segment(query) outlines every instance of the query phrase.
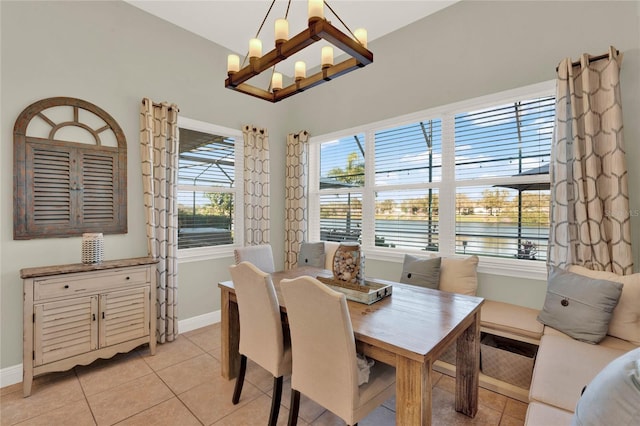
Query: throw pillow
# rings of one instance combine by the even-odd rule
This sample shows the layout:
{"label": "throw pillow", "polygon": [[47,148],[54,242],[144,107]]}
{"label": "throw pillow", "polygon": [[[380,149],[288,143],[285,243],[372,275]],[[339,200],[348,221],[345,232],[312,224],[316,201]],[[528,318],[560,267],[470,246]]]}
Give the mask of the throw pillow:
{"label": "throw pillow", "polygon": [[455,258],[443,258],[441,265],[439,289],[445,291],[467,295],[475,296],[477,289],[477,267],[479,260],[478,256],[474,255],[463,259]]}
{"label": "throw pillow", "polygon": [[623,284],[622,294],[610,320],[608,334],[615,337],[631,342],[640,347],[640,273],[628,275],[618,275],[611,272],[599,271],[594,271],[578,265],[573,265],[569,267],[569,271],[592,278],[618,282]]}
{"label": "throw pillow", "polygon": [[552,266],[549,273],[547,291],[543,308],[537,319],[544,324],[554,328],[578,340],[594,344],[598,343],[606,336],[612,314],[622,292],[622,284],[605,280],[594,279],[563,270]]}
{"label": "throw pillow", "polygon": [[321,268],[325,268],[325,263],[324,242],[302,242],[300,248],[297,265],[300,267],[303,266],[311,266]]}
{"label": "throw pillow", "polygon": [[440,276],[441,257],[429,258],[421,258],[406,254],[404,256],[403,268],[400,282],[434,289],[438,289]]}
{"label": "throw pillow", "polygon": [[627,353],[615,359],[596,375],[593,380],[589,383],[578,401],[572,421],[572,426],[621,425],[637,425],[640,419],[640,347]]}

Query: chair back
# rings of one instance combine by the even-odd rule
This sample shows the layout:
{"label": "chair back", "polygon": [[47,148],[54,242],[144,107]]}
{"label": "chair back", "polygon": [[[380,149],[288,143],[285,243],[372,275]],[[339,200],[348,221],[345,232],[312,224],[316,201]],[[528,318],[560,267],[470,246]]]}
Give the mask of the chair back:
{"label": "chair back", "polygon": [[247,261],[255,265],[259,269],[264,272],[269,273],[275,272],[275,268],[272,249],[271,245],[267,244],[261,244],[263,245],[258,245],[242,247],[235,249],[234,252],[236,264]]}
{"label": "chair back", "polygon": [[239,352],[254,361],[277,377],[284,375],[283,368],[284,346],[282,324],[279,304],[276,292],[270,275],[260,270],[251,263],[245,261],[229,267],[236,294],[239,312],[240,332]]}
{"label": "chair back", "polygon": [[284,299],[290,326],[293,352],[292,387],[339,416],[346,418],[350,417],[358,398],[358,370],[357,366],[355,340],[345,295],[329,288],[311,276],[304,276],[294,279],[281,281],[280,288]]}

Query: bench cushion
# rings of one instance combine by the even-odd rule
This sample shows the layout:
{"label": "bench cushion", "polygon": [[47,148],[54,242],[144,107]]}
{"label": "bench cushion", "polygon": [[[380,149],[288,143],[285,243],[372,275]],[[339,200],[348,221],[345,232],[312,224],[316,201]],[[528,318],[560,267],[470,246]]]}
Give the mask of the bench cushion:
{"label": "bench cushion", "polygon": [[573,412],[583,389],[597,374],[601,370],[614,359],[622,355],[625,351],[599,345],[595,345],[556,335],[546,334],[542,337],[535,364],[529,397],[530,401],[537,401]]}
{"label": "bench cushion", "polygon": [[477,286],[477,268],[479,260],[478,256],[474,255],[466,258],[442,258],[440,269],[439,290],[472,296],[476,296]]}
{"label": "bench cushion", "polygon": [[[607,347],[623,351],[629,351],[637,348],[638,346],[628,341],[611,336],[607,335],[598,345],[599,346]],[[544,335],[551,335],[560,336],[568,339],[572,338],[558,330],[548,326],[544,326]]]}
{"label": "bench cushion", "polygon": [[535,309],[507,303],[485,299],[481,309],[481,324],[483,328],[519,336],[525,337],[539,341],[543,334],[544,326],[536,320],[539,311]]}
{"label": "bench cushion", "polygon": [[554,407],[537,402],[530,402],[526,414],[525,424],[528,426],[564,426],[562,425],[570,426],[572,421],[573,413]]}
{"label": "bench cushion", "polygon": [[333,264],[334,256],[340,244],[339,242],[334,242],[324,241],[325,264],[325,269],[333,271]]}

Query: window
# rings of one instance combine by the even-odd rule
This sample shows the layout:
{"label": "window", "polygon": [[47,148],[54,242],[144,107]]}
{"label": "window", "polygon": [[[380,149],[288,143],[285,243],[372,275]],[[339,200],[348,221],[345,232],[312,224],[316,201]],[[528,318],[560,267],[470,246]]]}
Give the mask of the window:
{"label": "window", "polygon": [[373,258],[397,259],[407,252],[438,252],[442,255],[475,254],[483,257],[485,264],[493,259],[508,270],[517,270],[510,261],[545,261],[549,224],[549,160],[555,109],[553,81],[513,91],[434,109],[329,135],[311,137],[310,176],[310,237],[331,241],[358,240]]}
{"label": "window", "polygon": [[242,195],[236,183],[241,182],[241,150],[236,143],[242,140],[241,132],[227,129],[188,119],[179,117],[178,219],[178,246],[179,250],[223,246],[229,246],[241,240],[242,219],[238,219],[238,207],[242,201]]}
{"label": "window", "polygon": [[322,154],[320,158],[320,179],[319,186],[322,191],[319,204],[320,212],[320,239],[327,241],[358,241],[361,235],[362,215],[362,196],[361,189],[364,184],[364,134],[357,134],[330,143],[322,144]]}
{"label": "window", "polygon": [[79,236],[86,232],[127,233],[127,173],[126,140],[122,129],[109,114],[94,104],[75,98],[59,97],[40,100],[26,108],[17,119],[14,131],[14,239],[23,239]]}
{"label": "window", "polygon": [[455,156],[457,189],[456,194],[456,253],[462,253],[533,260],[546,260],[549,223],[550,184],[549,177],[549,160],[555,108],[555,97],[535,98],[459,114],[455,118]]}

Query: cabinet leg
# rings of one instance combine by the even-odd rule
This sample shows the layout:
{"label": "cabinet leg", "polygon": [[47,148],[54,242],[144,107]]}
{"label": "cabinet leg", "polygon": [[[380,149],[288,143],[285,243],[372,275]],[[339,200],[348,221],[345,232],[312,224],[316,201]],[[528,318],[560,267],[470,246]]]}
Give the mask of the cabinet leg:
{"label": "cabinet leg", "polygon": [[31,391],[33,379],[33,376],[30,374],[25,373],[27,372],[23,372],[23,397],[28,397],[31,395]]}

